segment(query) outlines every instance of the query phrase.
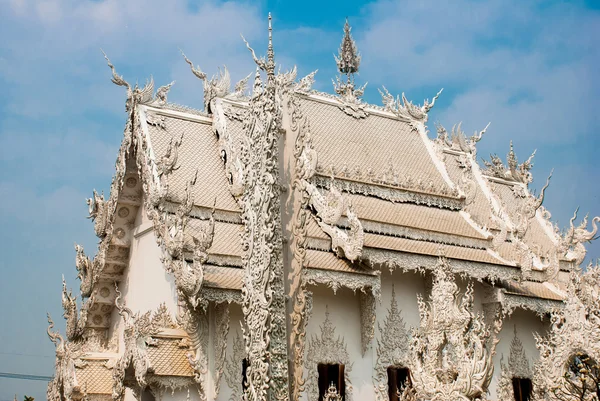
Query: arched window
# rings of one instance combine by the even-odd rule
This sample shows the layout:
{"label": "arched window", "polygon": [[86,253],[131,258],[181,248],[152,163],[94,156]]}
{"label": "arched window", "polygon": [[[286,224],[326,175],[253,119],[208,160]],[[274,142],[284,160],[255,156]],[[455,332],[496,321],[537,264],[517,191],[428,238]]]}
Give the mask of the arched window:
{"label": "arched window", "polygon": [[319,396],[318,400],[322,401],[330,385],[333,384],[341,397],[345,397],[345,389],[344,366],[343,364],[318,364],[318,384]]}
{"label": "arched window", "polygon": [[388,395],[390,401],[400,401],[399,394],[402,394],[406,386],[411,386],[410,377],[410,373],[409,369],[405,367],[392,366],[387,368],[388,384]]}
{"label": "arched window", "polygon": [[247,375],[247,369],[249,365],[248,363],[248,359],[246,358],[245,357],[242,361],[242,394],[245,393],[247,388],[248,388]]}
{"label": "arched window", "polygon": [[512,377],[512,381],[514,396],[515,401],[529,401],[531,397],[532,391],[532,381],[528,378],[524,378]]}

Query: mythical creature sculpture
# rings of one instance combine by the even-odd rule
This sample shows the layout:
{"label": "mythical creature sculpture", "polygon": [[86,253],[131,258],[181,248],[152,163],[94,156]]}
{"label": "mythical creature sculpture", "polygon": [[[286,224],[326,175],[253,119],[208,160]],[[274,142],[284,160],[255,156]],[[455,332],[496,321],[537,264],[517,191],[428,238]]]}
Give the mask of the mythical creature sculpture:
{"label": "mythical creature sculpture", "polygon": [[95,257],[93,261],[85,255],[83,246],[75,244],[76,256],[76,268],[78,272],[78,277],[81,281],[80,286],[81,295],[82,299],[91,297],[94,286],[99,278],[99,270]]}
{"label": "mythical creature sculpture", "polygon": [[324,232],[330,236],[332,241],[331,246],[332,250],[336,252],[339,257],[344,257],[353,262],[361,256],[364,242],[364,230],[357,216],[349,205],[346,212],[350,229],[349,231],[343,230],[334,225],[329,225],[321,221],[317,221],[319,225]]}
{"label": "mythical creature sculpture", "polygon": [[66,281],[63,276],[62,305],[64,311],[63,316],[66,320],[66,331],[67,339],[72,342],[81,340],[83,336],[88,316],[88,312],[90,308],[94,303],[94,299],[93,295],[85,301],[83,303],[79,312],[78,313],[77,306],[76,297],[73,297],[71,291],[67,291]]}
{"label": "mythical creature sculpture", "polygon": [[384,86],[383,91],[379,89],[385,109],[393,113],[402,121],[409,123],[414,127],[416,127],[415,123],[426,123],[428,118],[428,113],[434,106],[436,101],[444,89],[442,89],[437,93],[430,103],[429,100],[425,100],[423,106],[418,106],[407,100],[404,93],[395,99]]}
{"label": "mythical creature sculpture", "polygon": [[245,99],[247,96],[248,84],[249,80],[252,75],[252,72],[245,77],[236,83],[234,87],[234,92],[228,96],[229,98],[236,99]]}
{"label": "mythical creature sculpture", "polygon": [[[484,316],[473,313],[473,285],[469,284],[462,300],[458,300],[459,290],[447,260],[441,256],[433,272],[434,276],[429,302],[425,303],[419,295],[418,303],[421,320],[420,328],[413,329],[411,348],[412,359],[411,377],[418,399],[437,401],[476,400],[484,399],[493,374],[493,364],[492,360],[497,342],[496,335],[490,342],[491,330],[485,325]],[[494,335],[499,332],[502,320],[496,319],[494,326]]]}
{"label": "mythical creature sculpture", "polygon": [[331,383],[327,390],[328,391],[324,394],[323,401],[343,401],[343,397],[338,393],[337,389],[333,383]]}
{"label": "mythical creature sculpture", "polygon": [[584,245],[598,238],[596,235],[598,230],[597,222],[600,222],[600,216],[597,216],[592,219],[592,231],[587,231],[588,221],[588,216],[586,215],[579,226],[575,226],[574,223],[577,217],[578,209],[576,209],[573,216],[570,220],[570,227],[565,234],[562,240],[564,246],[572,253],[575,258],[575,263],[577,267],[582,263],[585,258],[587,252]]}
{"label": "mythical creature sculpture", "polygon": [[96,235],[100,238],[104,238],[107,233],[108,218],[107,207],[108,206],[104,198],[103,194],[99,194],[93,189],[93,196],[85,201],[88,206],[88,218],[94,222],[94,228]]}
{"label": "mythical creature sculpture", "polygon": [[[535,365],[533,379],[534,401],[598,400],[598,368],[597,364],[600,359],[600,299],[598,295],[598,277],[600,277],[600,268],[596,266],[590,266],[585,274],[577,270],[571,273],[570,280],[567,291],[565,308],[552,312],[550,320],[551,324],[549,332],[545,337],[535,334],[536,346],[541,354]],[[591,370],[588,362],[596,366]]]}

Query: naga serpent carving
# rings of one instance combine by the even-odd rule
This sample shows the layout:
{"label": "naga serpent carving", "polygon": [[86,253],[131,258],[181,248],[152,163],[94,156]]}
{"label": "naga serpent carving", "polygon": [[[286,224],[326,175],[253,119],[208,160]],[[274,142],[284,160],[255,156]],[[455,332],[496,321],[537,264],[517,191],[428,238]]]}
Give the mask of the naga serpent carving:
{"label": "naga serpent carving", "polygon": [[88,218],[94,222],[94,229],[96,234],[100,239],[106,236],[107,232],[106,232],[108,220],[107,211],[107,204],[102,193],[100,196],[94,189],[93,191],[93,196],[87,199],[86,202],[88,206],[88,211],[89,213]]}
{"label": "naga serpent carving", "polygon": [[587,252],[583,244],[588,243],[596,239],[597,239],[596,235],[598,230],[597,222],[598,224],[600,221],[600,216],[597,216],[592,219],[592,231],[587,231],[588,221],[588,216],[586,215],[579,226],[575,226],[574,222],[577,217],[578,209],[576,209],[573,216],[570,220],[570,227],[563,238],[564,245],[574,253],[576,266],[579,266],[585,258]]}
{"label": "naga serpent carving", "polygon": [[66,320],[66,333],[68,341],[76,341],[81,339],[83,335],[87,321],[88,315],[88,311],[94,303],[94,297],[92,296],[85,301],[83,303],[79,312],[78,313],[76,298],[72,296],[71,291],[67,291],[66,281],[65,281],[63,276],[62,305],[64,311],[63,316]]}
{"label": "naga serpent carving", "polygon": [[78,277],[81,281],[80,288],[82,298],[88,298],[91,296],[94,286],[99,278],[99,267],[96,258],[93,261],[88,257],[85,254],[83,246],[75,243],[76,257],[76,268],[78,272]]}

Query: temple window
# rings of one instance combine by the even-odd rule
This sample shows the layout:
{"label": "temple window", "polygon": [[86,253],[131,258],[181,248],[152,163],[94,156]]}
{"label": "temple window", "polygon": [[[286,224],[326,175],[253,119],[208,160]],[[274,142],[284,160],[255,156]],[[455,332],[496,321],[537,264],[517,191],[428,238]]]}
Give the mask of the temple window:
{"label": "temple window", "polygon": [[410,373],[409,369],[405,367],[392,366],[387,368],[388,382],[388,395],[390,401],[401,401],[399,396],[407,385],[411,386],[410,385]]}
{"label": "temple window", "polygon": [[247,369],[249,365],[247,357],[242,360],[242,393],[245,393],[247,388],[248,388],[247,373]]}
{"label": "temple window", "polygon": [[345,389],[344,366],[343,364],[318,364],[318,380],[319,396],[318,400],[322,401],[331,383],[333,383],[339,395],[343,397],[345,396]]}
{"label": "temple window", "polygon": [[530,379],[526,378],[521,378],[513,377],[512,381],[515,401],[529,401],[531,397],[532,389],[532,383]]}

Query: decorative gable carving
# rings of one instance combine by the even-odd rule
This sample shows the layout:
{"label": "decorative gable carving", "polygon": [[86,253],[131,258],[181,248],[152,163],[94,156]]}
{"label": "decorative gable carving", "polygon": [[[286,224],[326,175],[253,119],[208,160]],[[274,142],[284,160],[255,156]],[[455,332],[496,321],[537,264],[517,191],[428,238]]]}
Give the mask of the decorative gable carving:
{"label": "decorative gable carving", "polygon": [[409,350],[410,338],[409,333],[405,326],[404,320],[401,315],[401,311],[398,307],[394,287],[392,284],[392,292],[390,306],[383,327],[378,323],[378,330],[380,335],[377,341],[377,358],[375,366],[374,383],[375,394],[377,401],[388,401],[388,387],[387,368],[391,366],[401,366],[406,367],[410,366],[410,348]]}
{"label": "decorative gable carving", "polygon": [[326,305],[325,319],[322,326],[320,326],[321,331],[320,336],[313,335],[308,346],[305,367],[308,373],[306,385],[309,400],[317,400],[319,395],[318,384],[318,364],[342,364],[346,367],[344,371],[346,390],[346,401],[352,401],[352,387],[349,376],[352,366],[344,338],[340,336],[336,337],[335,328],[329,317],[328,307]]}

